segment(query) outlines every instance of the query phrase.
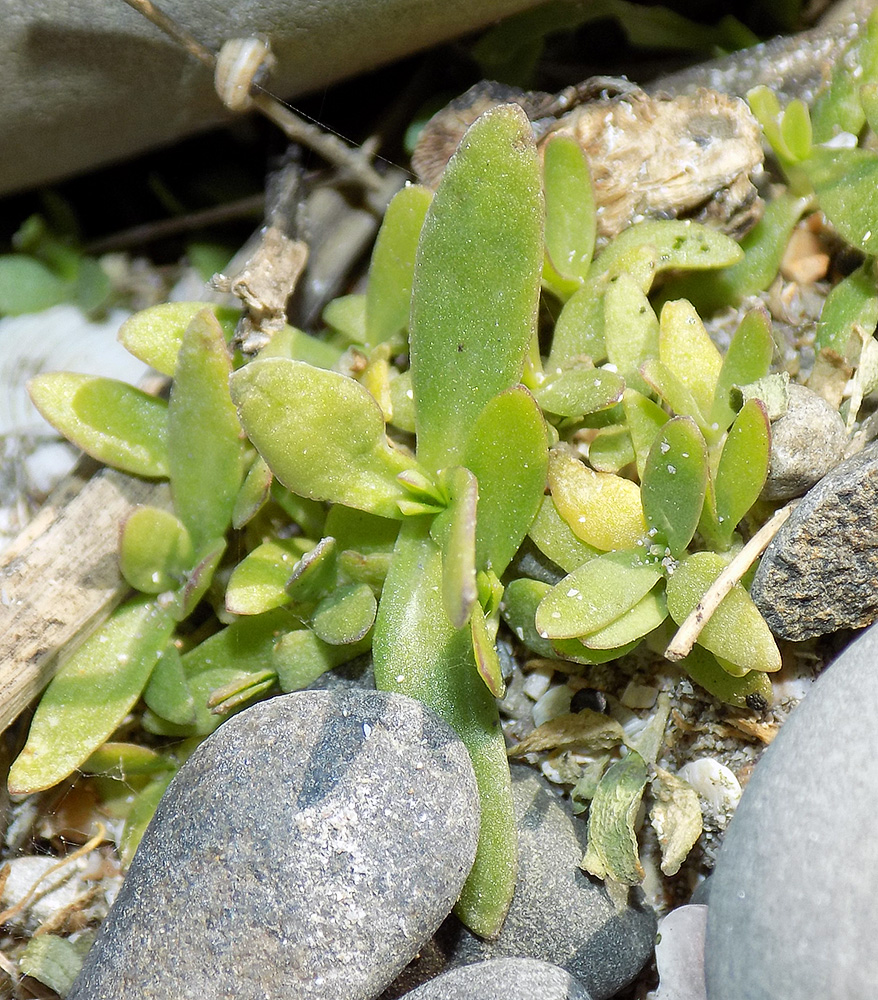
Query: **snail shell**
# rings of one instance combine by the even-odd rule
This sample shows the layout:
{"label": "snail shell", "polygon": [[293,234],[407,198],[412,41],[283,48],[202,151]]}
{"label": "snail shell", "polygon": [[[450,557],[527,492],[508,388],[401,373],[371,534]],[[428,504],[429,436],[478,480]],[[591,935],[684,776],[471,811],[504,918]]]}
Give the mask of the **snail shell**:
{"label": "snail shell", "polygon": [[216,91],[225,106],[232,111],[246,111],[252,106],[251,87],[265,83],[276,62],[266,38],[254,37],[231,39],[224,43],[217,56],[214,80]]}

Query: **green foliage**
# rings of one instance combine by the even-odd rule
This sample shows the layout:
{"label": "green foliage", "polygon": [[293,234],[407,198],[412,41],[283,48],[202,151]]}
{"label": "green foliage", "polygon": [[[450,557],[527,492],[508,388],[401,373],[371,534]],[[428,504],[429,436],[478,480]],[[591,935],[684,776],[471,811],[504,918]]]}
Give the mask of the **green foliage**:
{"label": "green foliage", "polygon": [[[595,209],[587,163],[569,138],[549,142],[541,169],[529,123],[515,106],[495,108],[473,124],[435,194],[410,186],[394,198],[377,239],[366,291],[329,304],[320,338],[287,327],[251,362],[228,351],[235,315],[197,302],[159,306],[128,319],[119,337],[131,352],[173,378],[169,404],[112,381],[68,374],[41,376],[30,384],[37,406],[61,431],[95,457],[133,474],[169,478],[173,509],[139,508],[120,530],[123,576],[139,592],[65,660],[37,710],[28,743],[11,771],[10,786],[21,793],[51,786],[77,768],[101,772],[108,788],[123,770],[137,790],[128,808],[125,855],[129,856],[180,758],[161,748],[142,759],[105,743],[136,704],[144,730],[193,747],[228,716],[258,698],[307,686],[329,670],[371,651],[378,686],[421,699],[456,728],[472,756],[482,803],[480,847],[457,910],[474,932],[491,937],[503,922],[516,880],[515,836],[506,752],[495,699],[505,687],[495,642],[502,615],[521,644],[540,656],[585,664],[611,663],[642,645],[661,651],[766,513],[756,504],[769,468],[771,390],[786,377],[770,371],[774,346],[767,312],[759,306],[745,313],[722,352],[709,335],[703,319],[772,283],[790,232],[803,211],[819,203],[841,235],[870,255],[878,232],[874,153],[821,146],[826,120],[758,93],[752,101],[791,185],[742,244],[694,222],[652,221],[630,226],[594,257]],[[667,871],[681,863],[697,826],[691,796],[654,769],[668,713],[664,704],[626,752],[615,735],[576,788],[578,807],[592,802],[587,870],[629,885],[641,879],[633,821],[651,779]],[[772,700],[767,674],[781,666],[777,647],[743,582],[731,588],[679,666],[711,695],[737,708]],[[874,261],[870,258],[828,296],[816,344],[855,363],[874,354],[868,334],[878,316]],[[867,120],[878,104],[871,76],[843,99]],[[537,327],[541,287],[556,318]]]}

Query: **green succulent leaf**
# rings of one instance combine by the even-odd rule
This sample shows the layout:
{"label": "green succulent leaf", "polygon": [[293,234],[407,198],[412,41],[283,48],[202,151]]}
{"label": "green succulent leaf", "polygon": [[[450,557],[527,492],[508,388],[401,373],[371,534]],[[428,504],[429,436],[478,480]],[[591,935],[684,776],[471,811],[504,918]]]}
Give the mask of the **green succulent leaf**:
{"label": "green succulent leaf", "polygon": [[332,299],[324,309],[322,315],[323,321],[339,335],[343,342],[361,345],[366,343],[366,294],[350,294]]}
{"label": "green succulent leaf", "polygon": [[856,332],[857,328],[868,331],[874,330],[878,322],[878,290],[873,262],[866,262],[836,285],[830,292],[823,305],[815,339],[815,348],[832,350],[842,357],[852,361],[851,345],[856,345],[854,351],[859,349],[860,339]]}
{"label": "green succulent leaf", "polygon": [[692,395],[701,414],[710,413],[722,365],[722,357],[708,335],[696,311],[687,300],[667,301],[660,312],[659,360]]}
{"label": "green succulent leaf", "polygon": [[303,555],[287,578],[286,589],[289,596],[297,605],[317,604],[335,588],[337,580],[337,545],[334,538],[328,536],[321,539],[315,547]]}
{"label": "green succulent leaf", "polygon": [[241,427],[229,395],[229,378],[232,368],[222,329],[213,313],[203,309],[192,320],[186,329],[178,356],[168,409],[168,439],[171,488],[175,510],[189,532],[196,547],[224,535],[231,522],[232,512],[244,473]]}
{"label": "green succulent leaf", "polygon": [[382,518],[358,509],[335,504],[330,509],[325,522],[325,534],[336,540],[336,547],[338,551],[353,550],[363,554],[384,553],[392,551],[401,523],[394,519]]}
{"label": "green succulent leaf", "polygon": [[588,452],[588,459],[590,464],[597,472],[610,473],[618,473],[627,466],[635,462],[636,457],[630,432],[627,427],[617,425],[598,429],[589,445]]}
{"label": "green succulent leaf", "polygon": [[185,674],[180,653],[176,646],[171,642],[163,650],[151,673],[143,695],[145,703],[157,715],[177,725],[185,726],[193,723],[195,719],[195,704]]}
{"label": "green succulent leaf", "polygon": [[269,343],[258,352],[257,359],[282,358],[301,361],[320,368],[331,369],[339,362],[342,352],[339,346],[324,339],[319,339],[286,324],[282,329],[274,333]]}
{"label": "green succulent leaf", "polygon": [[543,179],[546,208],[545,241],[547,253],[553,267],[562,278],[572,281],[574,290],[588,275],[595,244],[596,230],[596,215],[593,189],[588,165],[579,143],[571,137],[559,135],[550,138],[543,148]]}
{"label": "green succulent leaf", "polygon": [[173,772],[158,777],[144,787],[138,794],[126,819],[119,847],[123,866],[127,868],[133,859],[134,855],[162,797],[173,778]]}
{"label": "green succulent leaf", "polygon": [[66,777],[107,740],[139,698],[173,628],[172,616],[145,598],[136,598],[116,610],[108,621],[81,644],[64,662],[44,693],[33,719],[26,745],[10,769],[9,788],[15,794],[25,794],[51,787]]}
{"label": "green succulent leaf", "polygon": [[704,502],[708,479],[708,463],[707,448],[701,433],[693,420],[688,417],[675,417],[662,427],[651,448],[645,466],[641,488],[644,515],[657,544],[666,544],[675,559],[681,558],[697,528]]}
{"label": "green succulent leaf", "polygon": [[[737,583],[724,599],[702,629],[697,641],[715,655],[744,670],[775,671],[781,668],[780,654],[768,626],[743,586]],[[681,625],[728,562],[723,556],[712,552],[698,552],[681,561],[667,583],[668,610],[676,623]]]}
{"label": "green succulent leaf", "polygon": [[408,327],[415,256],[421,229],[432,198],[432,191],[417,185],[409,185],[396,194],[387,208],[372,255],[366,299],[366,346],[373,346],[395,337]]}
{"label": "green succulent leaf", "polygon": [[577,417],[609,408],[620,401],[625,385],[624,379],[613,371],[593,367],[590,363],[559,370],[556,374],[550,375],[533,393],[542,410],[561,416]]}
{"label": "green succulent leaf", "polygon": [[392,518],[401,516],[396,502],[408,496],[395,477],[402,471],[417,468],[415,461],[388,443],[382,413],[373,396],[353,379],[291,360],[271,359],[251,363],[231,376],[231,389],[244,429],[279,481],[294,493],[316,500],[329,500]]}
{"label": "green succulent leaf", "polygon": [[121,781],[126,781],[134,776],[167,771],[169,766],[168,760],[155,750],[135,744],[120,742],[107,742],[93,752],[79,768],[83,773],[108,777]]}
{"label": "green succulent leaf", "polygon": [[654,588],[626,612],[608,625],[581,638],[582,643],[588,650],[614,650],[640,639],[660,625],[667,616],[667,604],[662,588]]}
{"label": "green succulent leaf", "polygon": [[614,475],[596,472],[590,469],[570,452],[554,449],[549,454],[548,480],[555,506],[576,536],[591,546],[604,551],[628,548],[636,544],[645,536],[647,528],[644,518],[640,490],[633,482]]}
{"label": "green succulent leaf", "polygon": [[301,548],[296,539],[271,539],[258,546],[246,556],[234,569],[227,585],[225,602],[227,611],[237,615],[248,615],[259,614],[287,604],[291,599],[287,589],[287,584],[302,556]]}
{"label": "green succulent leaf", "polygon": [[306,688],[329,670],[342,665],[369,651],[373,639],[369,633],[361,641],[349,644],[333,645],[320,640],[309,628],[302,628],[280,635],[272,650],[271,667],[277,673],[278,683],[282,691],[290,692]]}
{"label": "green succulent leaf", "polygon": [[772,703],[773,696],[771,683],[766,673],[758,670],[752,670],[741,676],[734,676],[721,666],[714,655],[701,645],[695,645],[687,656],[679,662],[679,666],[698,684],[710,694],[722,702],[740,708],[749,708],[753,705],[767,707]]}
{"label": "green succulent leaf", "polygon": [[580,865],[597,878],[604,879],[608,877],[623,885],[637,885],[644,879],[644,871],[639,859],[634,824],[648,777],[647,765],[638,753],[631,751],[607,770],[600,781],[591,804],[589,815],[587,851]]}
{"label": "green succulent leaf", "polygon": [[182,621],[192,613],[205,594],[212,581],[226,548],[226,542],[223,537],[209,540],[194,554],[194,566],[184,574],[183,584],[176,595],[175,601],[169,607],[177,621]]}
{"label": "green succulent leaf", "polygon": [[423,226],[415,267],[411,315],[410,360],[417,426],[419,459],[430,471],[461,464],[461,453],[472,425],[491,398],[519,381],[536,324],[542,262],[542,204],[538,162],[531,126],[520,107],[507,105],[489,110],[472,125],[446,169]]}
{"label": "green succulent leaf", "polygon": [[734,422],[723,445],[716,471],[713,477],[711,502],[705,507],[711,523],[707,533],[714,547],[725,550],[730,547],[734,530],[758,498],[767,477],[770,457],[770,424],[764,404],[759,399],[749,399],[741,410]]}
{"label": "green succulent leaf", "polygon": [[623,398],[625,417],[632,443],[639,477],[642,480],[649,452],[659,432],[669,418],[667,413],[655,402],[637,390],[626,389]]}
{"label": "green succulent leaf", "polygon": [[543,496],[539,510],[529,530],[529,536],[541,552],[566,572],[571,572],[583,563],[599,554],[600,550],[584,542],[576,536],[568,524],[559,513],[551,496]]}
{"label": "green succulent leaf", "polygon": [[732,405],[731,388],[754,382],[768,374],[774,350],[769,315],[763,306],[748,311],[741,320],[723,359],[710,412],[711,425],[716,424],[716,431],[723,431],[729,427],[735,418],[736,410]]}
{"label": "green succulent leaf", "polygon": [[18,969],[20,974],[38,981],[63,997],[69,993],[83,965],[84,955],[76,945],[68,939],[54,934],[41,934],[30,939],[19,960]]}
{"label": "green succulent leaf", "polygon": [[333,592],[319,602],[309,623],[313,632],[319,639],[332,645],[344,645],[359,642],[370,630],[375,619],[377,603],[370,587],[365,584],[353,583],[337,587]]}
{"label": "green succulent leaf", "polygon": [[694,395],[682,380],[657,358],[647,360],[641,367],[641,373],[646,382],[677,415],[691,417],[701,429],[705,429],[708,425]]}
{"label": "green succulent leaf", "polygon": [[623,273],[608,286],[604,299],[604,334],[608,358],[628,387],[646,394],[649,390],[639,373],[640,366],[650,357],[657,357],[659,352],[659,322],[646,295],[638,283],[628,273]]}
{"label": "green succulent leaf", "polygon": [[252,520],[269,499],[273,477],[272,473],[262,456],[257,454],[252,462],[241,487],[235,499],[232,514],[232,526],[236,529],[240,529]]}
{"label": "green succulent leaf", "polygon": [[447,471],[444,477],[450,499],[447,508],[435,517],[430,534],[442,552],[442,599],[445,612],[455,628],[462,628],[469,619],[477,599],[476,570],[476,525],[479,490],[475,476],[466,468],[456,467]]}
{"label": "green succulent leaf", "polygon": [[645,597],[662,576],[661,567],[645,560],[645,549],[603,553],[572,572],[555,586],[542,601],[537,610],[535,622],[536,629],[543,638],[560,639],[587,636],[611,624],[629,611]]}
{"label": "green succulent leaf", "polygon": [[506,688],[495,643],[496,633],[496,622],[487,618],[479,604],[473,610],[470,620],[471,635],[477,672],[494,698],[503,698]]}
{"label": "green succulent leaf", "polygon": [[836,62],[829,84],[818,94],[811,112],[815,143],[825,143],[842,131],[857,135],[861,132],[864,122],[864,111],[861,98],[862,89],[871,85],[878,75],[878,18],[873,11],[865,25],[861,26],[854,44],[854,51],[846,52],[844,58]]}
{"label": "green succulent leaf", "polygon": [[441,554],[422,519],[410,519],[403,523],[382,597],[374,631],[373,654],[377,687],[418,698],[452,726],[466,745],[472,758],[481,800],[481,832],[476,858],[455,912],[475,932],[488,938],[496,934],[502,925],[516,884],[517,842],[506,751],[495,700],[474,667],[471,629],[455,629],[445,614],[441,599]]}
{"label": "green succulent leaf", "polygon": [[234,310],[203,302],[172,302],[158,305],[139,311],[126,320],[119,331],[118,340],[130,353],[163,374],[170,376],[174,375],[185,331],[194,318],[205,309],[210,311],[220,323],[225,342],[231,339],[240,314]]}
{"label": "green succulent leaf", "polygon": [[78,447],[99,461],[129,473],[147,477],[166,477],[168,473],[168,407],[164,400],[149,395],[123,382],[107,378],[64,372],[40,374],[29,380],[28,391],[36,407],[47,421]]}
{"label": "green succulent leaf", "polygon": [[246,706],[250,702],[267,694],[275,687],[277,680],[275,672],[271,668],[252,672],[236,679],[224,686],[213,690],[207,702],[208,707],[214,715],[227,715]]}
{"label": "green succulent leaf", "polygon": [[501,393],[488,402],[474,423],[463,450],[463,462],[478,480],[478,513],[475,538],[477,569],[490,568],[498,577],[503,573],[523,541],[543,500],[546,484],[548,454],[546,425],[538,405],[527,390],[519,386]]}
{"label": "green succulent leaf", "polygon": [[61,278],[41,262],[25,254],[2,254],[0,258],[0,315],[16,316],[31,313],[37,313],[63,302],[70,294],[72,290],[69,283]]}
{"label": "green succulent leaf", "polygon": [[140,506],[135,508],[123,524],[120,545],[120,566],[123,576],[132,587],[145,593],[156,594],[176,588],[180,583],[184,573],[192,567],[195,553],[189,533],[180,520],[168,511],[149,506]]}
{"label": "green succulent leaf", "polygon": [[854,247],[867,255],[874,256],[878,251],[878,155],[867,149],[838,149],[818,147],[801,167],[814,187],[821,209],[843,238]]}

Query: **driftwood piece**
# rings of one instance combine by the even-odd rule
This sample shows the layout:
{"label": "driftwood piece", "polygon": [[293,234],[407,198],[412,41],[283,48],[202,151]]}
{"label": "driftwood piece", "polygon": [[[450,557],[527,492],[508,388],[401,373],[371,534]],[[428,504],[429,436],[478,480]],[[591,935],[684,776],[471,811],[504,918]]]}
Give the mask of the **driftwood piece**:
{"label": "driftwood piece", "polygon": [[119,524],[139,503],[170,507],[168,484],[140,480],[107,468],[88,479],[76,474],[55,492],[34,520],[0,557],[0,731],[5,730],[49,681],[57,668],[57,652],[63,648],[66,654],[100,625],[129,590],[118,569]]}

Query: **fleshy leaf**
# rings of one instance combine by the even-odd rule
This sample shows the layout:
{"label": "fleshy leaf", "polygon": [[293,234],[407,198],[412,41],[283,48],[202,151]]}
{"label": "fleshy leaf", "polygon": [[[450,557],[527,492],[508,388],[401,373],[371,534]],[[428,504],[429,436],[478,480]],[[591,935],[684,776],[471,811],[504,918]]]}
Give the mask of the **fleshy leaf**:
{"label": "fleshy leaf", "polygon": [[332,645],[318,638],[310,629],[305,628],[287,632],[280,637],[273,647],[270,665],[276,671],[280,688],[286,693],[306,688],[327,671],[348,662],[369,651],[371,644],[371,634],[356,644]]}
{"label": "fleshy leaf", "polygon": [[[878,288],[872,262],[867,262],[836,285],[830,292],[823,305],[815,339],[815,347],[819,350],[827,347],[846,359],[849,355],[852,339],[858,346],[859,340],[855,332],[856,327],[869,331],[874,330],[878,321]],[[756,379],[746,379],[739,382],[752,381]]]}
{"label": "fleshy leaf", "polygon": [[604,334],[608,359],[615,367],[627,386],[644,393],[648,390],[639,373],[640,366],[649,358],[658,356],[659,346],[659,322],[646,295],[637,282],[628,273],[622,273],[607,289],[604,299]]}
{"label": "fleshy leaf", "polygon": [[598,785],[589,813],[587,851],[580,865],[597,878],[610,878],[624,885],[637,885],[644,879],[644,871],[640,863],[634,824],[648,776],[646,764],[637,752],[631,751],[607,770]]}
{"label": "fleshy leaf", "polygon": [[231,522],[232,512],[244,473],[241,427],[229,395],[229,378],[232,368],[222,329],[212,312],[204,309],[193,318],[184,335],[177,361],[168,410],[170,480],[175,511],[188,530],[196,547],[224,535]]}
{"label": "fleshy leaf", "polygon": [[206,592],[212,581],[217,568],[226,548],[225,538],[217,538],[207,541],[195,554],[193,567],[184,574],[183,584],[175,596],[175,600],[169,607],[177,621],[182,621],[192,613]]}
{"label": "fleshy leaf", "polygon": [[135,599],[116,610],[108,621],[88,638],[66,659],[44,693],[32,721],[26,745],[10,769],[9,788],[15,794],[25,794],[51,787],[66,777],[108,739],[140,696],[173,628],[172,616],[147,599]]}
{"label": "fleshy leaf", "polygon": [[644,515],[657,544],[666,543],[673,558],[680,558],[694,535],[702,511],[708,479],[708,460],[706,444],[694,421],[688,417],[675,417],[662,427],[651,448],[645,466],[641,488]]}
{"label": "fleshy leaf", "polygon": [[605,551],[631,547],[644,537],[647,529],[642,508],[640,490],[633,482],[614,475],[594,472],[567,451],[552,450],[549,457],[548,479],[555,507],[577,536],[588,544]]}
{"label": "fleshy leaf", "polygon": [[83,773],[108,777],[121,781],[125,781],[135,775],[151,774],[168,769],[168,760],[159,753],[147,747],[129,743],[117,742],[107,742],[93,752],[79,768]]}
{"label": "fleshy leaf", "polygon": [[709,532],[713,545],[724,550],[729,548],[735,528],[758,498],[767,477],[770,457],[770,425],[764,404],[759,399],[750,399],[741,410],[734,422],[723,445],[716,472],[713,478],[712,501],[709,512],[714,523]]}
{"label": "fleshy leaf", "polygon": [[148,707],[160,717],[178,725],[188,725],[194,722],[195,714],[194,700],[188,686],[179,651],[174,644],[169,644],[163,651],[151,674],[143,696]]}
{"label": "fleshy leaf", "polygon": [[243,707],[248,703],[266,694],[274,688],[277,680],[276,674],[270,669],[265,669],[252,672],[239,678],[224,686],[213,690],[207,701],[208,708],[214,715],[226,715]]}
{"label": "fleshy leaf", "polygon": [[180,584],[183,574],[193,566],[194,550],[190,536],[182,522],[168,511],[149,506],[139,506],[134,509],[123,525],[120,544],[120,566],[123,576],[132,587],[145,593],[156,594],[176,588]]}
{"label": "fleshy leaf", "polygon": [[[119,845],[119,849],[124,868],[129,866],[146,829],[154,814],[159,802],[167,789],[174,775],[170,773],[158,777],[143,788],[137,796],[125,823]],[[34,937],[34,941],[41,940]]]}
{"label": "fleshy leaf", "polygon": [[358,642],[367,634],[375,619],[377,604],[371,588],[364,584],[353,583],[338,587],[319,603],[310,621],[311,628],[318,638],[332,645],[342,645]]}
{"label": "fleshy leaf", "polygon": [[448,165],[424,222],[415,267],[411,316],[410,359],[417,425],[419,459],[430,471],[461,464],[460,455],[472,425],[490,399],[518,382],[536,323],[542,261],[542,203],[537,156],[530,123],[517,105],[504,105],[488,110],[471,126]]}
{"label": "fleshy leaf", "polygon": [[763,306],[749,311],[745,314],[731,340],[720,370],[709,418],[719,432],[731,426],[736,412],[731,403],[730,395],[733,385],[744,385],[754,382],[768,374],[774,349],[769,316]]}
{"label": "fleshy leaf", "polygon": [[489,401],[471,429],[463,454],[464,464],[478,480],[478,516],[476,522],[476,564],[479,569],[489,568],[498,576],[502,574],[520,546],[537,513],[545,492],[548,459],[546,425],[539,408],[528,391],[520,386],[503,392]]}
{"label": "fleshy leaf", "polygon": [[322,315],[323,321],[341,336],[343,340],[353,344],[364,344],[366,340],[366,294],[350,294],[334,298],[324,309]]}
{"label": "fleshy leaf", "polygon": [[660,767],[656,767],[652,781],[653,803],[650,813],[650,821],[656,833],[662,852],[661,871],[668,876],[675,875],[702,833],[702,815],[698,794],[686,781]]}
{"label": "fleshy leaf", "polygon": [[225,342],[232,338],[239,315],[237,311],[202,302],[171,302],[154,306],[137,312],[126,321],[119,330],[118,339],[130,353],[163,374],[170,376],[174,375],[180,348],[182,344],[185,331],[197,314],[206,309],[212,312],[221,324]]}
{"label": "fleshy leaf", "polygon": [[667,301],[660,312],[659,359],[676,378],[689,390],[696,402],[699,412],[706,415],[710,412],[722,364],[721,355],[709,337],[697,313],[687,300]]}
{"label": "fleshy leaf", "polygon": [[[780,654],[768,626],[743,586],[737,583],[719,605],[700,633],[697,642],[715,654],[746,670],[775,671],[781,668]],[[727,560],[713,552],[700,552],[689,556],[681,562],[667,581],[668,610],[676,623],[681,625],[725,566]]]}
{"label": "fleshy leaf", "polygon": [[471,754],[481,800],[481,830],[476,859],[456,908],[459,917],[475,932],[487,937],[495,936],[502,925],[516,884],[517,862],[517,840],[506,751],[495,700],[474,668],[471,630],[454,628],[448,620],[441,603],[441,556],[425,525],[413,519],[403,522],[382,596],[374,631],[373,652],[377,688],[399,692],[421,700],[454,728]]}
{"label": "fleshy leaf", "polygon": [[773,696],[771,683],[766,673],[754,669],[739,677],[733,676],[718,663],[716,658],[703,646],[695,645],[687,656],[679,662],[679,666],[697,683],[716,698],[725,703],[739,708],[764,707],[771,705]]}
{"label": "fleshy leaf", "polygon": [[432,199],[432,193],[422,186],[409,185],[396,194],[387,208],[373,250],[366,296],[366,346],[372,346],[389,340],[408,327],[415,254],[424,219]]}
{"label": "fleshy leaf", "polygon": [[579,143],[572,137],[557,135],[550,138],[543,148],[543,178],[546,206],[546,227],[545,231],[546,251],[555,270],[564,278],[575,282],[574,286],[587,277],[595,245],[596,219],[594,196],[588,165]]}
{"label": "fleshy leaf", "polygon": [[67,996],[83,965],[84,953],[69,939],[53,934],[46,933],[30,938],[19,960],[18,969],[21,976],[29,977],[48,987],[61,997]]}
{"label": "fleshy leaf", "polygon": [[529,530],[529,535],[540,551],[566,572],[571,572],[583,563],[599,554],[600,550],[584,542],[576,536],[566,521],[560,515],[550,495],[542,498],[540,508]]}
{"label": "fleshy leaf", "polygon": [[867,149],[839,149],[816,147],[810,158],[800,165],[814,187],[820,207],[840,235],[855,248],[873,257],[878,251],[878,155]]}
{"label": "fleshy leaf", "polygon": [[658,359],[653,358],[647,360],[641,367],[641,374],[647,383],[677,415],[692,417],[701,429],[706,429],[707,424],[694,395],[686,385]]}
{"label": "fleshy leaf", "polygon": [[476,524],[479,489],[475,476],[467,468],[455,467],[445,474],[450,500],[446,509],[435,517],[430,533],[442,552],[442,592],[443,606],[450,622],[457,628],[462,628],[469,618],[477,599],[476,574]]}
{"label": "fleshy leaf", "polygon": [[323,538],[313,549],[305,554],[293,568],[286,585],[287,593],[297,605],[305,605],[318,602],[335,588],[337,576],[337,546],[334,538],[328,536]]}
{"label": "fleshy leaf", "polygon": [[537,608],[535,623],[538,632],[545,638],[558,639],[587,636],[617,620],[644,598],[661,577],[661,568],[645,561],[645,550],[607,552],[590,561],[571,573],[552,589]]}
{"label": "fleshy leaf", "polygon": [[668,415],[657,403],[633,389],[626,389],[623,398],[624,411],[635,454],[638,476],[642,478],[649,452],[661,428],[669,419]]}
{"label": "fleshy leaf", "polygon": [[129,473],[149,477],[164,477],[168,475],[168,419],[166,402],[117,380],[74,373],[58,372],[37,375],[28,382],[28,391],[37,409],[53,426],[78,447],[99,461]]}
{"label": "fleshy leaf", "polygon": [[231,614],[246,615],[259,614],[288,603],[291,599],[286,587],[294,569],[303,555],[296,539],[275,539],[264,542],[248,554],[233,570],[226,589],[226,608]]}
{"label": "fleshy leaf", "polygon": [[617,425],[598,429],[589,445],[588,452],[588,459],[590,464],[597,472],[610,473],[618,473],[627,466],[635,462],[635,453],[630,433],[626,427]]}
{"label": "fleshy leaf", "polygon": [[556,374],[550,376],[533,394],[543,410],[561,416],[576,417],[609,408],[620,400],[625,386],[624,380],[617,374],[609,370],[582,365],[561,370]]}
{"label": "fleshy leaf", "polygon": [[502,698],[506,690],[506,686],[502,675],[501,666],[495,644],[495,635],[489,627],[489,622],[480,606],[476,605],[470,619],[471,635],[477,671],[492,695],[497,698]]}
{"label": "fleshy leaf", "polygon": [[416,468],[415,461],[388,444],[381,410],[370,393],[355,380],[296,361],[270,359],[252,362],[231,376],[231,392],[247,434],[277,477],[290,491],[315,500],[329,500],[392,518],[401,516],[396,502],[408,496],[395,477],[404,470]]}
{"label": "fleshy leaf", "polygon": [[269,498],[273,477],[272,473],[262,456],[257,454],[254,459],[245,477],[242,485],[235,500],[232,515],[232,525],[236,530],[244,527],[259,511]]}
{"label": "fleshy leaf", "polygon": [[640,639],[661,624],[667,616],[667,606],[663,589],[653,589],[631,608],[610,624],[580,639],[586,649],[615,649]]}
{"label": "fleshy leaf", "polygon": [[282,329],[274,333],[269,343],[258,352],[257,359],[282,358],[302,361],[319,368],[330,369],[337,364],[342,354],[340,347],[324,339],[319,339],[286,324]]}

